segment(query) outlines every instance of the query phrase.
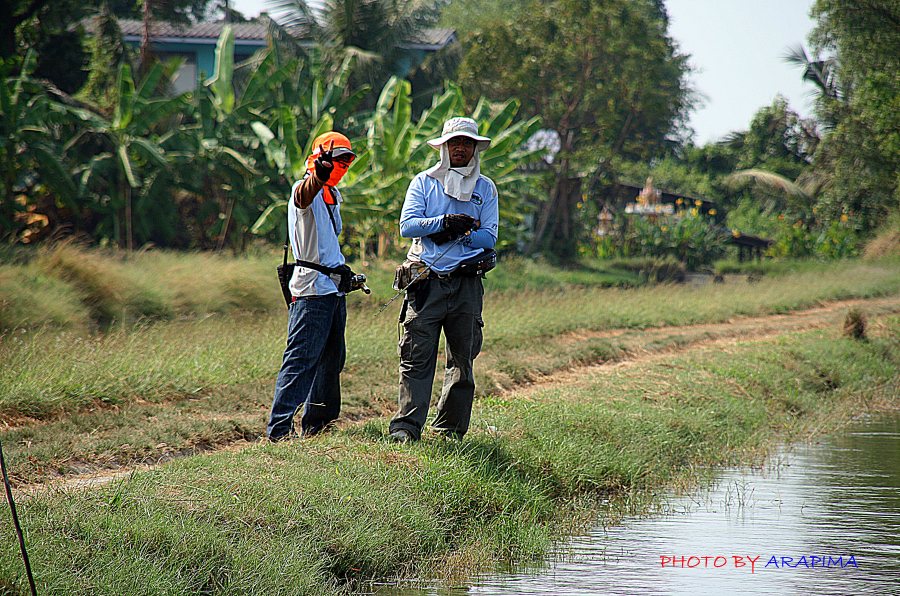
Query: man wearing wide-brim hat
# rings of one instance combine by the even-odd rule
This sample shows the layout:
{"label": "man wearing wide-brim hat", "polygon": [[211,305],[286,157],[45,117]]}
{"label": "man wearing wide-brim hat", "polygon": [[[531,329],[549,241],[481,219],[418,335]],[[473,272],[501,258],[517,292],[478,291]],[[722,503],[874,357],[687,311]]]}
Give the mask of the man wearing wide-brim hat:
{"label": "man wearing wide-brim hat", "polygon": [[495,259],[493,251],[498,232],[498,195],[494,183],[480,172],[480,153],[489,147],[491,139],[480,135],[475,120],[458,116],[445,122],[441,137],[427,142],[441,153],[439,163],[415,176],[409,186],[400,217],[401,236],[414,239],[407,259],[424,263],[430,271],[408,288],[401,316],[403,331],[399,346],[400,358],[399,410],[390,422],[390,437],[399,442],[419,440],[428,415],[441,329],[445,334],[447,360],[442,390],[432,425],[433,430],[445,436],[460,438],[468,431],[475,387],[472,363],[482,347],[483,270],[478,267],[489,254]]}

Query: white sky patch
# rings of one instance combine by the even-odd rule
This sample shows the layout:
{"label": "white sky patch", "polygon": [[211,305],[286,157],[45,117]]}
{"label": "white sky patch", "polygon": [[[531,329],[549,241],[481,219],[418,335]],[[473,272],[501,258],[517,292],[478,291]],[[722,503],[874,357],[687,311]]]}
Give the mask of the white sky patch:
{"label": "white sky patch", "polygon": [[798,67],[788,64],[783,57],[790,47],[800,44],[807,45],[807,36],[816,24],[808,15],[814,0],[664,0],[670,16],[670,33],[680,46],[681,51],[691,55],[691,64],[698,70],[690,76],[694,87],[705,96],[704,103],[691,114],[690,124],[696,131],[694,140],[699,144],[717,140],[735,130],[747,130],[755,111],[770,104],[779,93],[787,99],[790,107],[806,118],[812,114],[812,85],[802,82],[802,72]]}

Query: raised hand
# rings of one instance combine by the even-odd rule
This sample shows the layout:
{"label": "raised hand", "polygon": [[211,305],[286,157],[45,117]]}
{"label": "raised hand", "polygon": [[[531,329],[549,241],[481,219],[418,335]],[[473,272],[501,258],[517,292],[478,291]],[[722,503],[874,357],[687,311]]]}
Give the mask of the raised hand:
{"label": "raised hand", "polygon": [[319,147],[319,153],[314,162],[315,172],[317,177],[321,181],[325,182],[329,179],[334,168],[333,159],[333,142],[332,140],[327,151],[322,144]]}

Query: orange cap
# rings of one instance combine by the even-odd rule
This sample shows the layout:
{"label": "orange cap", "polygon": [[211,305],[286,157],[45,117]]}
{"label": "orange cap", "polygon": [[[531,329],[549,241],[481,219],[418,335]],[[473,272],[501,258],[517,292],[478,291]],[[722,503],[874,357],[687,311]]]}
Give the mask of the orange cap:
{"label": "orange cap", "polygon": [[[312,153],[308,156],[306,164],[310,174],[315,175],[314,159],[324,150],[331,150],[333,158],[348,155],[355,159],[356,155],[352,150],[350,140],[343,134],[334,131],[330,131],[320,135],[314,139]],[[332,205],[336,202],[330,188],[337,185],[349,167],[349,163],[334,162],[334,169],[323,191],[325,202]]]}

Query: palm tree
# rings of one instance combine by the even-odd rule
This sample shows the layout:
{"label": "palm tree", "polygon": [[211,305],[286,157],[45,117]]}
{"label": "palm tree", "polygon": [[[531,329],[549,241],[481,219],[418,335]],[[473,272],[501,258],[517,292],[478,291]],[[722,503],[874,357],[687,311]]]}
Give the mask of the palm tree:
{"label": "palm tree", "polygon": [[[749,181],[786,198],[786,206],[794,211],[807,217],[816,203],[820,195],[830,182],[828,176],[816,171],[809,171],[802,173],[794,182],[781,174],[760,169],[747,169],[734,172],[726,178],[726,183],[735,186]],[[764,207],[764,211],[773,212],[780,207],[773,201]]]}
{"label": "palm tree", "polygon": [[325,0],[315,9],[308,0],[269,0],[269,5],[277,20],[285,27],[312,39],[322,56],[322,63],[338,65],[351,56],[357,65],[351,81],[351,89],[367,84],[374,89],[380,89],[391,75],[407,78],[414,66],[412,53],[406,46],[426,29],[435,25],[440,17],[440,10],[447,0]]}
{"label": "palm tree", "polygon": [[823,124],[829,128],[833,128],[840,119],[840,113],[845,101],[845,93],[838,81],[837,74],[837,60],[833,58],[822,59],[818,56],[812,57],[802,45],[798,45],[788,50],[783,57],[785,61],[803,69],[802,79],[811,83],[817,87],[819,94],[818,101],[824,115]]}
{"label": "palm tree", "polygon": [[785,61],[805,69],[802,78],[818,87],[822,95],[834,99],[841,99],[843,94],[837,83],[836,74],[836,60],[832,58],[828,59],[814,58],[810,56],[802,45],[798,45],[788,49],[784,56]]}

